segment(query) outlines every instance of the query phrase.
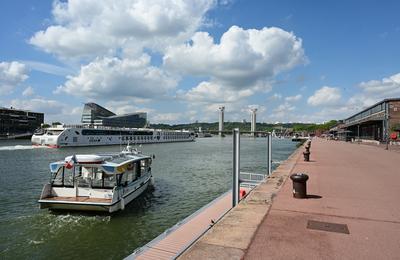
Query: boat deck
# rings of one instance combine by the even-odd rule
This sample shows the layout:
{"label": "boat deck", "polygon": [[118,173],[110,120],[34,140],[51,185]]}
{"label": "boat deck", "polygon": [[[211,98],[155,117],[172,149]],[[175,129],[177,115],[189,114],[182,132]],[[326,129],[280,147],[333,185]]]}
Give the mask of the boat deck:
{"label": "boat deck", "polygon": [[111,203],[111,199],[99,198],[91,198],[87,196],[69,197],[55,196],[53,197],[49,197],[42,199],[45,200],[58,201],[62,201],[81,202],[87,202],[104,203]]}

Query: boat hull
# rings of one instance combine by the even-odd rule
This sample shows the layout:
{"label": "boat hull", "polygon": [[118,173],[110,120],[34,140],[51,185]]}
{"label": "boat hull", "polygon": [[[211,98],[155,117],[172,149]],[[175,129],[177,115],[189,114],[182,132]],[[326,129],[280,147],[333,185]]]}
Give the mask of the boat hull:
{"label": "boat hull", "polygon": [[39,200],[41,210],[42,209],[56,210],[77,211],[90,211],[105,212],[112,213],[125,208],[126,205],[141,195],[148,187],[152,177],[150,177],[138,187],[132,191],[128,192],[121,197],[124,199],[119,199],[114,202],[106,203],[89,202],[77,201],[79,200],[72,201],[60,199],[61,200],[48,199],[44,198]]}
{"label": "boat hull", "polygon": [[194,141],[195,139],[194,134],[188,131],[176,131],[150,130],[106,130],[82,128],[52,128],[53,133],[56,130],[56,134],[42,133],[33,135],[31,139],[32,145],[45,146],[55,148],[68,147],[93,146],[118,145],[132,143],[136,144],[159,143],[182,142]]}

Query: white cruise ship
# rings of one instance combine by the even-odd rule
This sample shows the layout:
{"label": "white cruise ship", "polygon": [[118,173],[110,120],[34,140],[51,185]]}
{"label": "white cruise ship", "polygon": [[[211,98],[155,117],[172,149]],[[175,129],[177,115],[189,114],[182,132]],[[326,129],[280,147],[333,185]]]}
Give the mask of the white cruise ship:
{"label": "white cruise ship", "polygon": [[81,125],[73,126],[63,126],[59,125],[58,127],[51,127],[44,130],[45,131],[34,133],[31,139],[33,145],[37,145],[46,146],[54,148],[66,147],[85,146],[115,145],[132,143],[135,144],[156,143],[177,142],[194,141],[195,137],[194,132],[183,130],[180,131],[139,128],[118,128],[95,126],[90,127]]}
{"label": "white cruise ship", "polygon": [[109,110],[95,103],[85,103],[83,109],[81,121],[82,125],[60,126],[43,129],[39,132],[34,133],[31,140],[33,145],[38,145],[56,148],[63,147],[86,146],[115,145],[132,143],[134,144],[157,143],[173,142],[194,141],[195,136],[194,132],[186,131],[163,130],[143,128],[147,123],[147,113],[141,112],[130,113],[130,114],[117,115]]}

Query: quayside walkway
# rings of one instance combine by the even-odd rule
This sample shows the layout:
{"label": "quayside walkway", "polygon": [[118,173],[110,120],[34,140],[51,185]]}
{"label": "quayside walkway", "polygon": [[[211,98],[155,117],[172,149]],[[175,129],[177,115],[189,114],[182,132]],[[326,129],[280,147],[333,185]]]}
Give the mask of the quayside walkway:
{"label": "quayside walkway", "polygon": [[[292,172],[305,172],[309,175],[308,188],[309,199],[293,199],[291,193],[292,187],[291,179],[287,180],[275,199],[267,216],[259,227],[246,254],[244,259],[395,259],[400,258],[400,154],[375,147],[318,139],[314,139],[311,146],[311,162],[298,161]],[[309,229],[310,221],[315,221],[347,225],[349,234]],[[328,227],[334,228],[333,224],[322,224]]]}
{"label": "quayside walkway", "polygon": [[[301,153],[304,148],[296,152],[283,168],[279,168],[272,176],[272,183],[277,179],[284,181],[283,185],[263,184],[240,203],[236,211],[242,217],[238,219],[228,214],[180,258],[185,259],[329,259],[400,259],[400,153],[381,149],[377,147],[325,140],[316,138],[311,142],[311,162],[304,162]],[[308,173],[310,178],[307,184],[307,191],[310,196],[306,199],[296,199],[292,197],[292,182],[287,176],[291,173],[301,173]],[[262,196],[266,196],[264,204]],[[273,198],[272,204],[268,197]],[[254,207],[257,211],[253,212]]]}

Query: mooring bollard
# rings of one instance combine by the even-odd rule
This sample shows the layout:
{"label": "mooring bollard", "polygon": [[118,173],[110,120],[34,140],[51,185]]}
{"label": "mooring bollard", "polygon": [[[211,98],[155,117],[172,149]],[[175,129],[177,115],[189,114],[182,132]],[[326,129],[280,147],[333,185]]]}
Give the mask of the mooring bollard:
{"label": "mooring bollard", "polygon": [[309,161],[310,159],[310,152],[306,150],[307,151],[303,152],[304,157],[304,161]]}
{"label": "mooring bollard", "polygon": [[307,192],[306,183],[309,178],[309,176],[303,173],[295,173],[297,174],[292,174],[290,177],[293,183],[293,197],[296,198],[307,198]]}

